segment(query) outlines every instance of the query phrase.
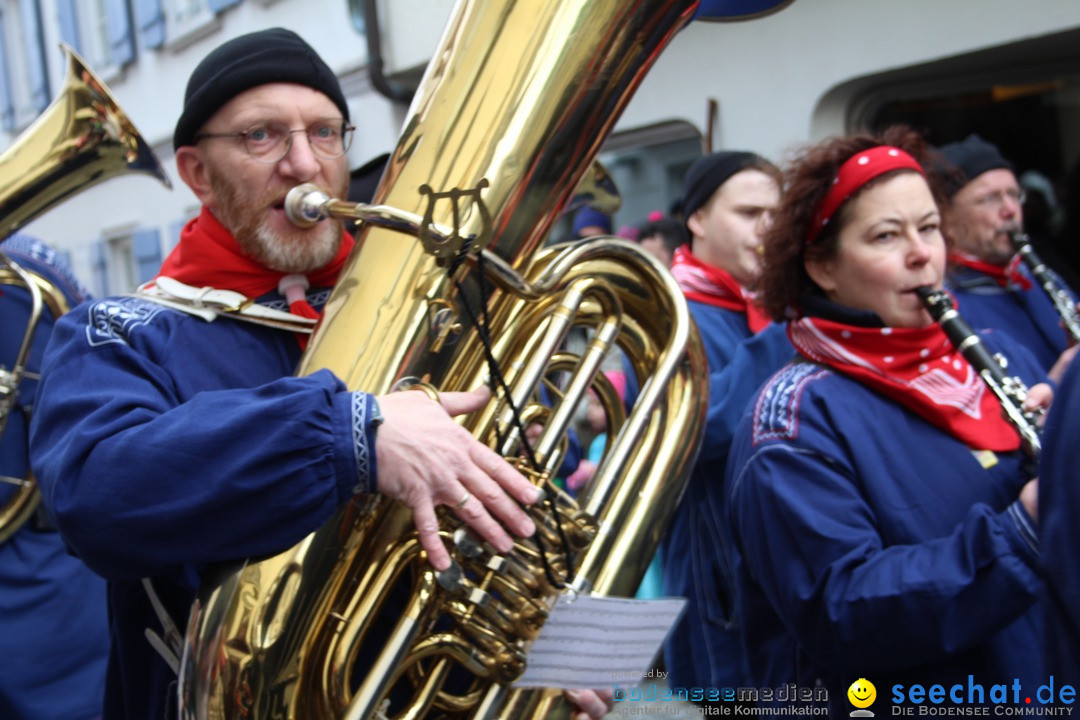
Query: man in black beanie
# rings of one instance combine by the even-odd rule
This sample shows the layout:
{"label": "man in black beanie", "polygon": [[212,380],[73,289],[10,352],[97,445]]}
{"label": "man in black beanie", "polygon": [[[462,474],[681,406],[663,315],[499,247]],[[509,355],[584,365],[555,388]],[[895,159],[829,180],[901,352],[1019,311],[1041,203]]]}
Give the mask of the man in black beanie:
{"label": "man in black beanie", "polygon": [[[514,536],[530,536],[536,528],[521,506],[537,502],[540,492],[494,451],[478,442],[451,418],[487,405],[488,391],[374,395],[349,388],[327,369],[294,378],[304,342],[354,243],[336,219],[299,229],[288,220],[283,205],[289,189],[310,182],[331,196],[344,197],[348,185],[349,108],[335,74],[303,39],[287,29],[270,29],[229,40],[207,56],[191,75],[174,138],[178,173],[203,204],[201,213],[188,224],[153,284],[136,294],[88,303],[59,322],[44,361],[31,441],[40,484],[67,544],[109,583],[112,646],[104,718],[176,718],[176,672],[181,651],[176,630],[184,626],[204,570],[216,562],[271,555],[293,546],[345,506],[379,492],[410,507],[427,560],[440,571],[451,564],[436,522],[436,506],[446,506],[500,553],[510,550]],[[240,689],[222,700],[228,715],[255,715]],[[580,701],[595,717],[607,709],[594,693]],[[195,658],[188,670],[215,672]]]}
{"label": "man in black beanie", "polygon": [[[1052,301],[1021,261],[1012,240],[1014,234],[1023,232],[1023,194],[1012,165],[996,146],[973,134],[961,141],[941,146],[939,151],[945,162],[942,168],[947,201],[942,209],[942,231],[951,245],[946,283],[957,300],[958,310],[973,327],[998,329],[1007,332],[1031,351],[1055,381],[1059,381],[1075,351]],[[1061,288],[1076,299],[1060,278],[1056,278]]]}
{"label": "man in black beanie", "polygon": [[780,196],[780,172],[773,164],[751,151],[716,152],[697,161],[686,174],[681,207],[690,242],[675,251],[671,271],[688,299],[689,307],[703,339],[710,372],[708,420],[701,452],[684,496],[660,550],[665,595],[688,597],[688,608],[665,642],[665,659],[671,687],[730,688],[743,687],[740,639],[732,610],[732,576],[724,556],[725,522],[713,491],[719,490],[735,426],[760,383],[794,356],[782,324],[770,323],[755,303],[750,289],[759,276],[760,246]]}

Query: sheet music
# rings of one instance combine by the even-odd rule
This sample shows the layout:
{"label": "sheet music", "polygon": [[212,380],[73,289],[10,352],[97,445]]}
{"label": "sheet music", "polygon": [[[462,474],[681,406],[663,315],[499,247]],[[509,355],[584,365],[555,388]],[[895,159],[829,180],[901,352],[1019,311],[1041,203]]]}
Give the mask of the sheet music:
{"label": "sheet music", "polygon": [[527,656],[525,673],[514,683],[514,687],[543,687],[565,689],[611,689],[616,683],[621,687],[634,687],[645,677],[668,631],[680,616],[686,604],[684,598],[667,598],[643,600],[585,595],[561,595]]}

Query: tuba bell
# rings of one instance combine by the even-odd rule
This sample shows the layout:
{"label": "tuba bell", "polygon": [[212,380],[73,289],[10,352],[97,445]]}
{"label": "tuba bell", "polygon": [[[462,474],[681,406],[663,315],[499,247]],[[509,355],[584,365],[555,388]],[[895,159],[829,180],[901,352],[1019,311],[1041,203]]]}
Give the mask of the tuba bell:
{"label": "tuba bell", "polygon": [[[66,62],[66,76],[59,95],[0,157],[0,240],[8,236],[68,197],[101,181],[128,172],[151,174],[168,187],[172,186],[157,158],[111,95],[108,89],[70,47],[62,45]],[[31,377],[27,365],[36,330],[46,311],[55,319],[69,309],[65,294],[51,282],[0,252],[0,284],[20,288],[29,295],[29,319],[14,359],[0,358],[0,439],[7,427],[10,415],[19,404],[22,379]],[[18,488],[0,508],[0,542],[6,540],[33,512],[41,500],[34,479],[29,473],[25,478],[1,478]],[[1,363],[10,359],[10,367]]]}
{"label": "tuba bell", "polygon": [[[357,205],[297,187],[285,203],[300,223],[330,216],[361,219],[359,238],[298,369],[300,375],[328,367],[350,387],[380,394],[418,381],[441,390],[467,390],[491,380],[498,388],[490,405],[459,422],[545,489],[547,501],[529,510],[539,530],[503,556],[476,539],[453,514],[440,509],[440,532],[454,559],[454,573],[434,573],[420,547],[408,508],[378,494],[358,496],[320,529],[281,554],[221,568],[206,579],[191,609],[180,673],[179,698],[182,718],[550,718],[568,714],[559,692],[511,687],[524,670],[528,648],[560,594],[571,592],[633,595],[682,494],[702,434],[707,388],[704,355],[685,301],[667,270],[633,243],[606,237],[544,248],[544,242],[645,72],[697,6],[695,0],[460,0],[435,52],[372,205]],[[591,388],[608,414],[610,441],[591,483],[572,498],[552,481],[564,457],[574,412]],[[641,393],[629,415],[600,368],[616,347],[639,382]],[[580,353],[567,350],[566,337],[579,327],[591,338]],[[533,442],[523,430],[530,424],[543,428]]]}

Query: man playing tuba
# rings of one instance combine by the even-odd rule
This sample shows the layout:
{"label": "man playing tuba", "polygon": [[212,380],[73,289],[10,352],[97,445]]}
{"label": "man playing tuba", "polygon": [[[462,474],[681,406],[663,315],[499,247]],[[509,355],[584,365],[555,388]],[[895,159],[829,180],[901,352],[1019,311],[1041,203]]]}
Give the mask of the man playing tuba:
{"label": "man playing tuba", "polygon": [[[105,718],[175,717],[176,630],[192,603],[202,570],[211,563],[277,552],[300,541],[358,494],[381,493],[408,505],[432,566],[444,570],[450,559],[438,536],[435,506],[447,506],[497,550],[510,550],[513,535],[528,537],[535,527],[519,505],[537,502],[538,490],[495,453],[454,422],[452,416],[475,411],[487,403],[488,392],[428,394],[404,391],[380,396],[350,390],[328,370],[293,377],[307,330],[338,276],[353,242],[335,219],[301,230],[288,221],[283,206],[289,188],[310,182],[332,196],[344,197],[348,180],[349,110],[336,76],[310,46],[291,31],[273,28],[232,39],[210,53],[192,72],[174,137],[178,173],[203,204],[201,213],[184,227],[179,244],[163,265],[157,284],[202,290],[190,302],[202,313],[218,298],[239,294],[255,301],[213,321],[139,297],[109,298],[83,305],[60,322],[45,361],[45,379],[32,432],[33,447],[39,449],[36,470],[62,534],[93,569],[109,580],[113,651],[106,696]],[[578,702],[590,716],[600,717],[607,706],[587,691]],[[143,634],[153,627],[153,648]]]}

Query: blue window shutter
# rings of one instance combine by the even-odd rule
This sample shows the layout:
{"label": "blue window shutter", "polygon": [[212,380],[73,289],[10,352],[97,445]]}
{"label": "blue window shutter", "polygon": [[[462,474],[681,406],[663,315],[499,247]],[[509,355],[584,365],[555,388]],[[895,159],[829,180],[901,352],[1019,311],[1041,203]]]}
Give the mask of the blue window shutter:
{"label": "blue window shutter", "polygon": [[11,60],[8,56],[8,47],[3,43],[4,33],[4,26],[8,19],[0,8],[0,127],[9,131],[14,129],[14,108],[10,84],[9,67]]}
{"label": "blue window shutter", "polygon": [[180,241],[182,230],[190,220],[188,219],[174,221],[168,225],[167,248],[170,253]]}
{"label": "blue window shutter", "polygon": [[106,244],[103,240],[91,245],[91,272],[94,294],[98,297],[104,297],[109,294],[107,271],[107,261]]}
{"label": "blue window shutter", "polygon": [[208,0],[208,5],[213,12],[218,13],[228,8],[239,4],[240,0]]}
{"label": "blue window shutter", "polygon": [[136,266],[136,281],[140,284],[156,276],[162,263],[162,255],[160,241],[160,232],[156,229],[148,229],[135,231],[132,238],[132,243]]}
{"label": "blue window shutter", "polygon": [[32,108],[39,112],[47,107],[51,98],[49,87],[47,66],[44,51],[39,1],[35,0],[20,0],[19,4],[26,51],[25,59],[30,86]]}
{"label": "blue window shutter", "polygon": [[164,44],[165,36],[165,19],[161,0],[136,0],[134,9],[137,28],[144,45],[148,48],[159,48]]}
{"label": "blue window shutter", "polygon": [[133,60],[135,49],[134,36],[131,25],[128,7],[126,0],[106,0],[105,7],[107,33],[111,51],[111,59],[118,66],[125,65]]}
{"label": "blue window shutter", "polygon": [[59,28],[61,39],[82,55],[83,52],[80,42],[78,26],[78,18],[75,0],[57,0],[57,7]]}

